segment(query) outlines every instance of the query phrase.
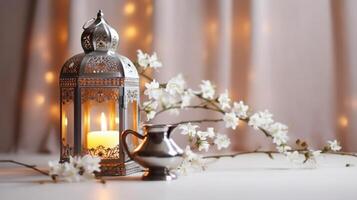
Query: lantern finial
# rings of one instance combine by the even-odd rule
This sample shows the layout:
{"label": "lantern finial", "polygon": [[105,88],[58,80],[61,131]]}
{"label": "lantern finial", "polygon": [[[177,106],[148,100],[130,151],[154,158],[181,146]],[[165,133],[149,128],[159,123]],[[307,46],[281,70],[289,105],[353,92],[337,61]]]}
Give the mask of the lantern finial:
{"label": "lantern finial", "polygon": [[84,30],[81,37],[81,41],[83,49],[86,53],[88,53],[94,51],[105,51],[103,52],[112,51],[116,51],[118,45],[119,39],[118,33],[113,28],[109,26],[103,16],[104,16],[102,10],[99,10],[97,14],[97,18],[96,19],[94,18],[85,23],[84,27],[83,25]]}
{"label": "lantern finial", "polygon": [[97,18],[102,18],[104,15],[102,11],[103,10],[99,10],[97,14]]}

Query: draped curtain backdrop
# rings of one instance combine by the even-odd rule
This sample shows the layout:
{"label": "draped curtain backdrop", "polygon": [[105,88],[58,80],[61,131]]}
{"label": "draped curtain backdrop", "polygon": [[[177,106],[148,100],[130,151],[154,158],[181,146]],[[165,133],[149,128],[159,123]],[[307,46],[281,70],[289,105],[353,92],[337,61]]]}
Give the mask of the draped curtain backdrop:
{"label": "draped curtain backdrop", "polygon": [[[192,0],[147,0],[143,1],[123,0],[94,1],[82,0],[71,1],[67,0],[31,0],[27,1],[15,0],[0,2],[0,19],[2,27],[0,31],[0,89],[1,93],[0,104],[0,151],[37,152],[58,152],[59,123],[58,80],[60,68],[67,58],[82,51],[80,44],[81,27],[88,20],[95,17],[97,10],[102,9],[109,24],[117,30],[120,36],[118,52],[136,60],[136,48],[151,52],[156,51],[165,67],[152,73],[159,81],[165,81],[181,72],[191,87],[197,88],[201,80],[212,80],[215,84],[218,93],[228,89],[233,100],[243,100],[255,110],[267,109],[273,113],[276,120],[289,125],[291,142],[300,137],[316,148],[321,148],[327,140],[336,138],[341,141],[344,151],[357,151],[357,67],[357,1],[349,0],[236,0]],[[233,144],[230,150],[253,150],[257,148],[272,149],[271,142],[264,135],[249,128],[242,123],[236,131],[226,130],[222,124],[213,124],[219,132],[229,134]],[[182,119],[202,117],[217,117],[212,113],[201,111],[192,112],[184,111],[178,117],[167,114],[159,115],[156,122],[176,122]],[[175,138],[184,146],[184,138],[176,133]]]}

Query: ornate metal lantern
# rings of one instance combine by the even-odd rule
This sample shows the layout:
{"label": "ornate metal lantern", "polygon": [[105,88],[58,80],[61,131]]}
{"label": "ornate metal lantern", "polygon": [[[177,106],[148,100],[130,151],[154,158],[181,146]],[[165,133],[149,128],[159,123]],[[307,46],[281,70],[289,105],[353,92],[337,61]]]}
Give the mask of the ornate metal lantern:
{"label": "ornate metal lantern", "polygon": [[[114,52],[117,48],[119,39],[117,32],[104,20],[102,11],[99,11],[96,19],[89,20],[83,27],[84,30],[81,37],[81,42],[84,53],[78,54],[66,61],[62,68],[60,76],[61,130],[61,161],[63,162],[68,160],[70,156],[89,154],[101,157],[101,175],[123,175],[140,170],[138,166],[134,162],[130,161],[123,150],[122,143],[120,139],[120,133],[127,129],[137,130],[139,119],[138,111],[139,91],[139,76],[133,63],[127,58]],[[135,145],[135,142],[133,138],[131,145]]]}

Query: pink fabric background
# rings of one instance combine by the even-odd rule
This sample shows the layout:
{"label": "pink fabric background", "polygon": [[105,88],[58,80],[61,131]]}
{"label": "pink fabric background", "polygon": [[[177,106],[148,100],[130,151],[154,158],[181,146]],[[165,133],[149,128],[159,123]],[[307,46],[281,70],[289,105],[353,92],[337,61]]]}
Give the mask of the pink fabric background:
{"label": "pink fabric background", "polygon": [[[0,50],[0,88],[2,96],[0,100],[0,151],[53,152],[58,151],[58,73],[64,61],[72,55],[82,51],[80,44],[81,28],[84,22],[95,16],[98,9],[103,9],[106,18],[110,24],[118,30],[120,36],[119,53],[129,56],[132,60],[136,60],[136,49],[157,52],[165,67],[154,73],[158,79],[164,81],[181,72],[195,89],[202,79],[211,79],[216,85],[219,92],[229,89],[231,96],[236,100],[244,99],[255,110],[269,109],[275,115],[275,119],[289,125],[291,138],[301,138],[310,142],[315,148],[322,147],[326,140],[336,138],[341,141],[344,150],[357,151],[357,59],[355,55],[357,51],[357,2],[352,0],[314,0],[255,0],[191,1],[187,0],[127,1],[96,1],[92,0],[60,1],[35,0],[29,1],[13,0],[0,2],[0,19],[2,27],[0,34],[1,45]],[[242,125],[237,131],[228,131],[221,125],[214,125],[219,131],[229,134],[233,141],[232,150],[253,150],[259,147],[270,148],[271,144],[264,136]],[[185,112],[180,116],[160,116],[157,121],[173,122],[185,118],[212,115],[204,112],[190,113]],[[174,135],[183,146],[185,140],[180,135]]]}

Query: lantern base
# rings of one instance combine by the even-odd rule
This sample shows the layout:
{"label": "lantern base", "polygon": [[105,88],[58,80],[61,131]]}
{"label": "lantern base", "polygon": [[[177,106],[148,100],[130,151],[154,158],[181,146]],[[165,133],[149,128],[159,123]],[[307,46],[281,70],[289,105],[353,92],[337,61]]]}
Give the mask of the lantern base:
{"label": "lantern base", "polygon": [[142,177],[142,180],[149,181],[163,181],[174,180],[178,177],[175,174],[171,173],[168,169],[164,168],[149,168],[144,174]]}
{"label": "lantern base", "polygon": [[142,172],[142,168],[136,163],[133,161],[128,161],[125,163],[111,162],[108,160],[102,160],[101,165],[101,172],[97,174],[101,176],[124,176],[129,175],[135,173]]}

